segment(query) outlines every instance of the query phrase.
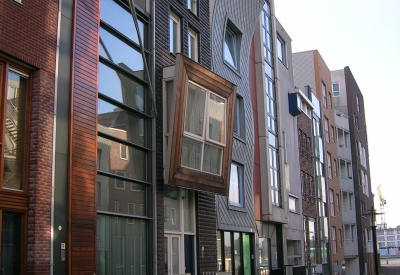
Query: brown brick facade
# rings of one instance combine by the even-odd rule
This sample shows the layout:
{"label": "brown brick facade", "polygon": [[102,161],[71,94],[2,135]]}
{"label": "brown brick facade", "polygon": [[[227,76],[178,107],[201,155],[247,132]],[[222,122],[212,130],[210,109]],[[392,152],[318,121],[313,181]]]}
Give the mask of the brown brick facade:
{"label": "brown brick facade", "polygon": [[28,223],[26,237],[27,243],[23,244],[23,251],[27,251],[26,256],[26,274],[49,274],[50,268],[51,196],[53,133],[54,83],[56,52],[58,1],[39,0],[37,1],[23,1],[22,5],[12,1],[0,1],[0,59],[14,66],[19,66],[25,71],[30,72],[31,86],[30,119],[29,152],[27,177],[29,201],[27,216]]}

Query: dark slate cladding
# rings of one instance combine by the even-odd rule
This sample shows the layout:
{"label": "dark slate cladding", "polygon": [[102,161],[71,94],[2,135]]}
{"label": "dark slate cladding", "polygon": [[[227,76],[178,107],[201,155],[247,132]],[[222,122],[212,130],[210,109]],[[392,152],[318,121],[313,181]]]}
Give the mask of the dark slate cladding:
{"label": "dark slate cladding", "polygon": [[[165,274],[164,267],[164,222],[163,189],[164,184],[163,173],[163,109],[162,87],[163,67],[171,66],[175,64],[175,56],[169,52],[169,15],[171,11],[180,17],[181,27],[181,52],[187,56],[187,32],[189,27],[198,32],[198,39],[199,63],[206,68],[211,69],[210,23],[209,14],[209,1],[203,0],[198,1],[198,17],[186,8],[186,1],[176,0],[164,0],[162,1],[155,1],[155,82],[156,106],[158,115],[156,119],[156,152],[157,204],[157,258],[159,259],[157,263],[157,274]],[[216,271],[217,266],[216,227],[216,222],[215,195],[201,192],[197,192],[197,248],[205,247],[204,257],[197,252],[198,262],[198,273]]]}
{"label": "dark slate cladding", "polygon": [[[263,6],[263,2],[258,0],[247,1],[237,0],[221,0],[216,2],[213,10],[212,27],[212,57],[213,71],[230,81],[236,85],[238,95],[242,96],[244,101],[246,133],[244,140],[234,139],[232,151],[232,159],[240,164],[244,167],[244,211],[238,211],[230,209],[228,205],[228,197],[221,196],[217,196],[217,203],[218,229],[254,232],[255,226],[254,216],[253,187],[254,139],[254,126],[249,83],[249,66],[250,48],[256,24]],[[239,71],[234,70],[224,63],[223,46],[226,23],[228,19],[242,32],[241,41],[240,52],[238,56],[239,66]]]}
{"label": "dark slate cladding", "polygon": [[[363,170],[368,175],[369,183],[368,187],[371,192],[369,165],[369,153],[367,141],[366,122],[365,117],[364,100],[360,89],[349,67],[345,67],[344,70],[346,86],[347,100],[350,133],[352,152],[353,174],[355,198],[356,216],[357,232],[357,236],[362,236],[362,232],[365,231],[365,228],[370,228],[370,218],[363,218],[361,214],[361,201],[365,202],[366,211],[370,210],[373,205],[373,200],[372,193],[368,198],[363,192],[363,187],[359,185],[360,177],[359,179],[358,171]],[[362,241],[358,241],[358,250],[363,253],[359,253],[360,261],[360,273],[365,272],[365,267],[362,263],[367,262],[367,253]],[[366,169],[361,165],[361,161],[356,152],[356,141],[360,142],[366,151],[367,169]],[[355,127],[354,118],[354,113],[358,119],[358,129]],[[357,106],[356,95],[359,98],[360,112],[358,112]]]}

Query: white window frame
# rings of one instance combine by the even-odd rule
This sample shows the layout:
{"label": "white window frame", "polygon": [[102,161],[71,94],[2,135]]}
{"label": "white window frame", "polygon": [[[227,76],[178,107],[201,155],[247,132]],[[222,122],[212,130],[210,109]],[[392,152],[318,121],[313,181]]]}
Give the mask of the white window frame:
{"label": "white window frame", "polygon": [[[198,62],[198,36],[196,32],[193,29],[189,28],[188,29],[188,57],[197,62]],[[193,0],[189,0],[187,1],[191,1]],[[192,40],[193,38],[193,42],[192,44]],[[192,54],[193,51],[193,56]]]}
{"label": "white window frame", "polygon": [[277,36],[277,41],[276,39],[277,45],[277,56],[280,61],[286,66],[287,64],[287,60],[286,56],[287,56],[286,48],[286,44],[284,40],[278,35]]}
{"label": "white window frame", "polygon": [[[224,60],[231,66],[236,69],[238,69],[238,61],[237,36],[235,32],[227,25],[225,30],[224,41]],[[227,35],[229,35],[230,36],[232,41],[232,45],[227,44]],[[233,60],[229,61],[229,56]]]}
{"label": "white window frame", "polygon": [[[298,197],[293,195],[289,194],[288,203],[288,208],[290,212],[294,212],[297,213],[299,212],[298,205]],[[294,208],[291,207],[291,203],[290,203],[291,201],[294,202]]]}
{"label": "white window frame", "polygon": [[[127,150],[128,152],[128,146],[124,144],[120,143],[120,159],[126,160],[128,159],[128,155]],[[125,157],[123,157],[123,151],[125,151]],[[125,150],[122,149],[125,148]]]}
{"label": "white window frame", "polygon": [[[180,19],[177,15],[172,12],[170,12],[169,20],[170,34],[169,40],[170,48],[170,52],[174,54],[179,53],[180,51],[181,46],[181,42],[180,35],[181,37],[180,31],[181,33]],[[173,24],[176,24],[176,33],[174,33]],[[172,38],[171,36],[172,34]]]}
{"label": "white window frame", "polygon": [[337,254],[337,249],[336,234],[336,227],[334,226],[333,225],[331,229],[332,239],[332,250],[333,254]]}
{"label": "white window frame", "polygon": [[191,11],[193,14],[198,15],[197,12],[197,0],[187,0],[187,9]]}
{"label": "white window frame", "polygon": [[331,155],[328,151],[327,154],[327,161],[328,171],[328,175],[329,179],[330,179],[334,178],[331,176],[333,175],[332,172],[332,164]]}
{"label": "white window frame", "polygon": [[[125,182],[124,180],[118,179],[116,177],[115,182],[115,189],[124,190],[125,190]],[[124,171],[116,171],[116,175],[120,176],[124,176],[126,175]],[[117,181],[121,181],[123,182],[123,186],[122,188],[118,187],[117,186]]]}
{"label": "white window frame", "polygon": [[[339,82],[334,82],[336,83],[332,83],[332,89],[333,97],[337,97],[340,96],[340,86]],[[337,86],[337,90],[333,87],[335,87],[336,84]]]}
{"label": "white window frame", "polygon": [[333,218],[335,216],[335,212],[334,197],[334,192],[331,188],[329,191],[330,208],[330,213]]}
{"label": "white window frame", "polygon": [[328,143],[330,143],[329,126],[329,122],[327,118],[325,117],[324,116],[324,120],[325,136],[325,141]]}
{"label": "white window frame", "polygon": [[[211,91],[192,81],[188,81],[193,85],[199,87],[204,90],[206,94],[205,97],[204,120],[203,127],[203,132],[201,137],[193,133],[183,130],[183,136],[192,140],[202,143],[202,150],[200,162],[200,169],[195,168],[186,166],[181,163],[181,166],[186,168],[204,172],[207,173],[209,172],[203,170],[204,145],[208,144],[221,150],[221,158],[219,170],[219,174],[216,175],[221,175],[222,169],[222,164],[223,156],[227,138],[226,133],[227,111],[227,101],[226,99]],[[224,121],[225,125],[223,128],[224,133],[223,134],[224,138],[223,142],[221,142],[214,140],[209,137],[209,116],[210,118],[209,111],[209,104],[211,95],[215,96],[224,102],[225,106]],[[185,105],[187,107],[187,101]],[[187,114],[185,113],[185,119]]]}

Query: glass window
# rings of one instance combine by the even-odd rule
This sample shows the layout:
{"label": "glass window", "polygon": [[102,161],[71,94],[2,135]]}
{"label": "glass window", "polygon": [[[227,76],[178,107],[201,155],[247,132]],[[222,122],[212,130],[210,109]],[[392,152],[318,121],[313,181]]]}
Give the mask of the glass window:
{"label": "glass window", "polygon": [[326,90],[326,86],[324,82],[321,82],[322,96],[322,100],[323,106],[327,107],[325,106],[327,106]]}
{"label": "glass window", "polygon": [[[198,60],[198,46],[197,33],[191,29],[189,27],[188,32],[188,57],[197,62]],[[187,1],[191,1],[193,0],[189,0]]]}
{"label": "glass window", "polygon": [[229,204],[233,206],[242,207],[244,206],[243,181],[243,167],[239,165],[232,163],[231,166],[230,184],[229,191]]}
{"label": "glass window", "polygon": [[170,16],[169,22],[170,32],[170,52],[175,54],[176,53],[180,52],[180,21],[179,17],[174,14],[171,11]]}
{"label": "glass window", "polygon": [[187,0],[187,7],[190,11],[196,15],[197,15],[197,0]]}
{"label": "glass window", "polygon": [[4,171],[3,178],[3,188],[18,190],[23,190],[23,173],[25,149],[25,143],[26,127],[25,127],[27,111],[28,78],[24,75],[20,74],[13,70],[9,70],[7,74],[8,82],[8,88],[6,92],[6,98],[1,109],[5,108],[5,133],[3,137],[0,137],[0,148],[3,147],[3,167]]}
{"label": "glass window", "polygon": [[190,168],[218,175],[221,175],[221,167],[223,152],[222,148],[225,143],[226,106],[226,100],[195,84],[190,82],[189,85],[186,106],[184,129],[184,136],[182,146],[182,152],[181,165]]}
{"label": "glass window", "polygon": [[277,36],[277,56],[280,61],[285,65],[286,65],[286,45],[284,41],[281,37]]}
{"label": "glass window", "polygon": [[102,215],[97,215],[97,274],[147,274],[148,270],[149,254],[148,248],[149,238],[148,240],[149,225],[147,221],[143,220],[139,222],[132,223],[130,218],[122,217],[117,217]]}
{"label": "glass window", "polygon": [[235,109],[234,128],[234,134],[240,137],[241,138],[245,138],[245,122],[244,105],[243,98],[239,96],[237,96],[236,99]]}
{"label": "glass window", "polygon": [[301,241],[299,240],[287,240],[287,250],[288,264],[291,265],[297,265],[301,264],[301,257],[302,259],[301,253],[302,255]]}
{"label": "glass window", "polygon": [[340,95],[339,83],[333,83],[332,86],[333,96],[335,97]]}
{"label": "glass window", "polygon": [[297,207],[297,203],[298,199],[296,197],[290,196],[289,197],[289,210],[292,211],[296,212],[298,211]]}
{"label": "glass window", "polygon": [[22,252],[22,213],[8,212],[5,211],[1,212],[0,210],[0,215],[2,216],[1,223],[1,262],[1,268],[2,274],[21,274],[22,272],[21,268]]}
{"label": "glass window", "polygon": [[225,32],[224,52],[224,56],[225,60],[226,61],[235,68],[237,68],[237,54],[236,35],[227,25]]}

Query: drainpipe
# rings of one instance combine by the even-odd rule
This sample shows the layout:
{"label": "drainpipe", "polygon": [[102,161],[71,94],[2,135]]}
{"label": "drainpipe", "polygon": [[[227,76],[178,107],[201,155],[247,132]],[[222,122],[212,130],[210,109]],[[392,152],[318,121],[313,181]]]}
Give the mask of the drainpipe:
{"label": "drainpipe", "polygon": [[[152,173],[152,178],[153,186],[152,190],[153,210],[153,258],[152,256],[153,264],[153,274],[157,274],[157,201],[157,196],[156,191],[157,187],[156,176],[156,149],[155,151],[156,145],[156,116],[152,120],[152,168],[153,166]],[[152,84],[152,87],[156,88],[155,83],[155,0],[151,0],[151,25],[152,23],[151,32],[151,75],[153,76],[151,80]],[[156,108],[156,105],[154,103],[153,108]],[[155,97],[155,90],[154,88],[154,99]]]}
{"label": "drainpipe", "polygon": [[56,126],[57,110],[58,76],[59,57],[60,41],[60,34],[61,16],[61,12],[62,0],[58,0],[58,15],[57,30],[56,53],[55,71],[54,86],[54,92],[53,127],[53,137],[52,160],[52,165],[51,200],[51,231],[50,254],[50,275],[53,275],[54,261],[53,252],[54,254],[54,199],[55,177],[55,161],[56,139]]}

